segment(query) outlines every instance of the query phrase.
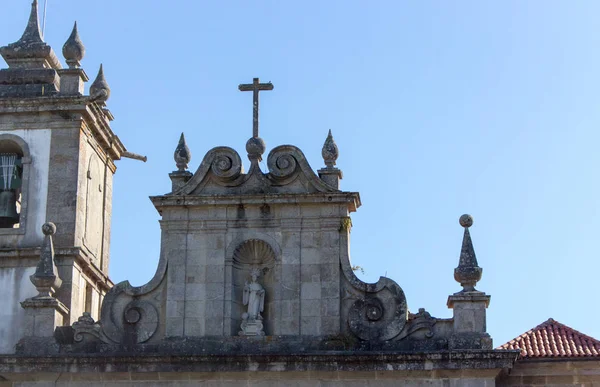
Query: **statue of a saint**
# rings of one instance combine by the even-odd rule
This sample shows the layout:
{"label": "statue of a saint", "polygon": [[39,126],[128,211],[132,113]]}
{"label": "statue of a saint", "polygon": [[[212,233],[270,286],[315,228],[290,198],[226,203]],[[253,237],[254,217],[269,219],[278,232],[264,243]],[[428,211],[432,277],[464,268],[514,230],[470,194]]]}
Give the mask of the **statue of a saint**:
{"label": "statue of a saint", "polygon": [[243,320],[262,320],[261,312],[264,310],[264,305],[265,291],[262,285],[257,282],[257,280],[260,274],[260,269],[254,268],[251,272],[251,282],[246,282],[244,287],[243,296],[243,304],[248,306],[247,312],[242,316]]}

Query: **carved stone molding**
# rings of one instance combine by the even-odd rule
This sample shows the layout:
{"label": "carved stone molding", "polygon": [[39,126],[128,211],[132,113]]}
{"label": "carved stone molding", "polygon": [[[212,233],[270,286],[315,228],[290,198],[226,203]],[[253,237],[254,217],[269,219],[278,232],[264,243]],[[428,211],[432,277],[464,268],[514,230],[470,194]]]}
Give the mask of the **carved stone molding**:
{"label": "carved stone molding", "polygon": [[[263,173],[257,163],[253,163],[248,174],[244,173],[239,154],[230,147],[217,147],[210,150],[205,156],[201,164],[190,180],[171,195],[236,194],[276,193],[288,193],[340,192],[324,183],[314,172],[300,149],[290,145],[283,145],[275,148],[270,152],[267,158],[268,173]],[[301,182],[295,182],[301,178]]]}

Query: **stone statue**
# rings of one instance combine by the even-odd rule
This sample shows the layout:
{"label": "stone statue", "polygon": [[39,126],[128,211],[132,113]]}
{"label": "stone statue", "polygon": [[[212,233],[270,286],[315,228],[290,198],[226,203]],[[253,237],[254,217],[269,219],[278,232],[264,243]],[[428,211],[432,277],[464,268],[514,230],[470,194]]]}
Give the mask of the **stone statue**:
{"label": "stone statue", "polygon": [[246,282],[244,287],[243,300],[243,304],[248,306],[246,319],[255,320],[257,319],[262,320],[261,312],[264,310],[264,305],[265,289],[257,281],[260,273],[260,269],[253,269],[251,273],[251,283]]}
{"label": "stone statue", "polygon": [[260,269],[254,268],[251,272],[251,282],[246,282],[244,287],[243,296],[243,304],[247,306],[247,312],[242,313],[242,321],[240,335],[253,336],[257,335],[262,336],[265,334],[263,330],[262,316],[261,313],[264,309],[265,290],[261,284],[257,282],[258,278],[260,275]]}

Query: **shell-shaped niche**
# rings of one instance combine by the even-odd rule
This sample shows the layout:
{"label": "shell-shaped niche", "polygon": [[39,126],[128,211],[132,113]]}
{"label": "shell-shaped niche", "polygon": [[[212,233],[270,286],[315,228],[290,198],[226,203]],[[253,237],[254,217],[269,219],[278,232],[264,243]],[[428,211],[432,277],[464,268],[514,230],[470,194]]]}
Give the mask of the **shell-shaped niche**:
{"label": "shell-shaped niche", "polygon": [[248,265],[251,266],[255,266],[272,267],[275,262],[275,253],[268,243],[259,239],[249,239],[240,244],[233,253],[233,258],[234,266],[240,267]]}

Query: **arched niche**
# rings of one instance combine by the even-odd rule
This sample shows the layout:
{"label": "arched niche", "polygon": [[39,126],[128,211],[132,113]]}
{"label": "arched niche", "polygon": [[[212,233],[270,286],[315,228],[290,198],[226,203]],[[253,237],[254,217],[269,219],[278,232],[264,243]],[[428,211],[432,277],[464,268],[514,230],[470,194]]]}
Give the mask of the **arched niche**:
{"label": "arched niche", "polygon": [[242,321],[242,316],[247,310],[247,306],[243,304],[243,293],[245,284],[251,280],[251,274],[254,269],[259,269],[260,275],[257,282],[261,284],[265,291],[264,309],[262,313],[264,330],[268,336],[272,325],[271,321],[274,315],[273,307],[274,293],[275,292],[274,269],[276,265],[277,255],[271,245],[262,239],[252,238],[239,243],[233,252],[231,259],[231,320],[232,324],[231,329],[231,334],[235,335],[239,332]]}
{"label": "arched niche", "polygon": [[18,220],[13,225],[5,219],[0,225],[0,235],[5,234],[24,234],[27,222],[27,214],[29,190],[29,184],[31,160],[31,156],[28,144],[19,136],[11,134],[0,134],[0,187],[1,195],[7,195],[2,198],[11,201],[15,200],[16,211]]}

